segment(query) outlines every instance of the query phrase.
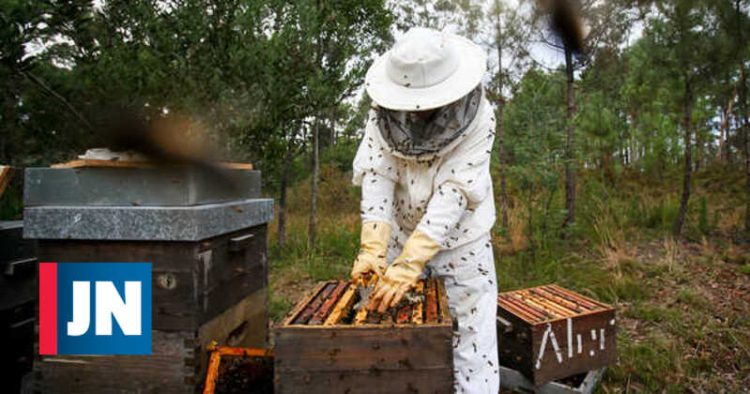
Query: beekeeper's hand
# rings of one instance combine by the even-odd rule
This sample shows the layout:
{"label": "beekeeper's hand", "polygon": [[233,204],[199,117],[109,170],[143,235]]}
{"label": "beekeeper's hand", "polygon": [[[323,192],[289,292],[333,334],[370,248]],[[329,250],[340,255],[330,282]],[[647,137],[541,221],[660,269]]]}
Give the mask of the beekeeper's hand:
{"label": "beekeeper's hand", "polygon": [[427,263],[432,257],[440,251],[440,245],[419,230],[415,230],[407,241],[400,256],[386,269],[373,294],[368,305],[369,310],[378,310],[381,314],[388,308],[396,306],[401,300],[406,292],[415,286]]}
{"label": "beekeeper's hand", "polygon": [[388,241],[391,231],[391,227],[388,223],[373,221],[369,221],[362,224],[360,240],[360,251],[353,264],[351,275],[352,279],[356,279],[364,274],[371,272],[381,277],[383,277],[387,264],[386,259]]}

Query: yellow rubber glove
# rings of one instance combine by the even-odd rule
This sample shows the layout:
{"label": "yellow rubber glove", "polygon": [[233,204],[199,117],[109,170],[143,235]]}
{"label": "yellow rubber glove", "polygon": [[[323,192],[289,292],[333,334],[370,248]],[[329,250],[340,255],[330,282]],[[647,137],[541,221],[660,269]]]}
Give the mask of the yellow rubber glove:
{"label": "yellow rubber glove", "polygon": [[390,307],[396,306],[400,301],[406,292],[415,286],[425,266],[441,249],[440,245],[419,230],[415,230],[404,245],[402,252],[386,270],[385,274],[379,282],[367,308],[371,310],[377,309],[381,314]]}
{"label": "yellow rubber glove", "polygon": [[365,273],[372,272],[382,278],[387,265],[386,258],[388,242],[391,232],[391,227],[388,223],[375,221],[369,221],[362,224],[360,240],[360,251],[353,264],[351,275],[352,279],[356,279]]}

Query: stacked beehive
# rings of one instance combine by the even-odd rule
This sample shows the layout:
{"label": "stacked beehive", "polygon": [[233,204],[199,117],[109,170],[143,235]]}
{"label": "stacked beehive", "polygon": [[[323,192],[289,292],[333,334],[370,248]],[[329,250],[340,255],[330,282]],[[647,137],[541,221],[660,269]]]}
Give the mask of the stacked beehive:
{"label": "stacked beehive", "polygon": [[446,293],[441,280],[434,278],[420,282],[410,300],[382,314],[369,312],[360,298],[376,285],[377,278],[373,277],[362,283],[336,281],[322,282],[296,305],[285,319],[275,330],[275,388],[277,393],[384,392],[451,392],[453,369],[451,344],[453,321],[448,308]]}
{"label": "stacked beehive", "polygon": [[0,353],[0,369],[10,378],[7,382],[6,389],[10,392],[18,392],[22,376],[30,370],[33,357],[34,327],[36,298],[35,274],[36,264],[36,242],[22,239],[23,223],[20,221],[0,221],[0,336],[4,343],[3,349]]}
{"label": "stacked beehive", "polygon": [[110,169],[106,163],[80,168],[32,168],[26,170],[24,228],[24,237],[38,239],[40,261],[75,262],[152,262],[152,356],[38,356],[34,363],[34,390],[41,392],[192,392],[200,384],[207,362],[205,347],[213,340],[232,346],[265,347],[267,342],[267,289],[266,226],[272,215],[273,200],[260,198],[260,173],[243,167],[226,170],[225,184],[217,184],[208,174],[184,167],[159,169],[119,164]]}

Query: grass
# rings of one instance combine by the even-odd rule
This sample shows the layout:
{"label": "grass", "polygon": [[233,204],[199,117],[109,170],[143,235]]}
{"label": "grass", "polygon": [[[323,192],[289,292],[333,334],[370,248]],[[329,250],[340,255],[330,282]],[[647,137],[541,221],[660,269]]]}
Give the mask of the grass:
{"label": "grass", "polygon": [[[626,179],[617,188],[583,177],[579,198],[579,220],[571,236],[562,241],[557,227],[549,225],[542,231],[543,220],[539,211],[534,212],[535,219],[529,222],[523,200],[511,197],[510,228],[492,230],[499,290],[504,291],[553,282],[614,305],[618,314],[618,364],[609,368],[598,392],[744,392],[750,384],[750,248],[734,242],[742,222],[740,188],[730,192],[725,180],[698,175],[685,237],[677,239],[669,235],[678,202],[677,189],[662,185],[641,185]],[[324,167],[318,228],[318,243],[313,249],[307,245],[308,184],[303,183],[294,188],[289,206],[287,245],[283,248],[278,248],[275,224],[271,226],[271,315],[277,322],[300,296],[318,280],[346,277],[358,248],[359,226],[358,189],[349,186],[349,176],[331,167]],[[548,212],[559,212],[558,206],[552,206]]]}

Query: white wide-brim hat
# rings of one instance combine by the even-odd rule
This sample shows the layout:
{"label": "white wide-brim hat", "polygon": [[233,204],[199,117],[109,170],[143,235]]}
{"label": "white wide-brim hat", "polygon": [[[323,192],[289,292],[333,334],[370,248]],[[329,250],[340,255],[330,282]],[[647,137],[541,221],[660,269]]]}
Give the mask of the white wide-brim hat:
{"label": "white wide-brim hat", "polygon": [[425,28],[412,28],[389,51],[377,58],[367,72],[365,80],[366,90],[373,101],[379,106],[393,110],[412,111],[422,111],[441,107],[456,101],[472,91],[481,81],[486,71],[486,54],[480,47],[467,39],[451,33]]}

